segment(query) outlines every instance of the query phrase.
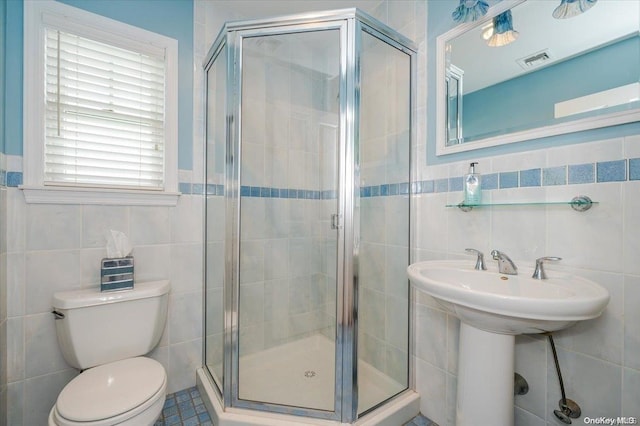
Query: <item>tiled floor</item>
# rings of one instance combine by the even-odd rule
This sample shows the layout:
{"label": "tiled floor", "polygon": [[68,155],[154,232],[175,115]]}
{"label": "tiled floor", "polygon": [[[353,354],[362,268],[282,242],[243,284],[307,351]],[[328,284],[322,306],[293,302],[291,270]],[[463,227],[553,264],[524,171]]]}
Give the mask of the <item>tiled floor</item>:
{"label": "tiled floor", "polygon": [[[196,387],[187,389],[168,395],[165,403],[161,417],[156,421],[155,426],[195,426],[199,425],[206,426],[213,426],[211,419],[204,405],[201,397]],[[423,416],[419,415],[403,426],[439,426]]]}
{"label": "tiled floor", "polygon": [[431,421],[427,418],[420,414],[417,416],[409,422],[404,425],[405,426],[438,426],[436,423]]}
{"label": "tiled floor", "polygon": [[196,387],[187,389],[168,395],[160,418],[156,421],[155,426],[193,426],[200,425],[213,426],[211,419],[204,405],[199,392]]}

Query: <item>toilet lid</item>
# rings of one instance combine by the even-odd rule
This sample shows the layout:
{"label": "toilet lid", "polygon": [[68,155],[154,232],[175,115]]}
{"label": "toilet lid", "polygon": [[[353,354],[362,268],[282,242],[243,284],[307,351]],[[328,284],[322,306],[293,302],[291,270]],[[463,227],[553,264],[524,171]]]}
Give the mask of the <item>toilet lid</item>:
{"label": "toilet lid", "polygon": [[166,376],[163,366],[152,358],[138,357],[114,362],[89,369],[80,374],[65,387],[58,397],[56,406],[59,414],[64,418],[74,421],[96,421],[116,416],[131,410],[144,403],[160,390],[166,380]]}

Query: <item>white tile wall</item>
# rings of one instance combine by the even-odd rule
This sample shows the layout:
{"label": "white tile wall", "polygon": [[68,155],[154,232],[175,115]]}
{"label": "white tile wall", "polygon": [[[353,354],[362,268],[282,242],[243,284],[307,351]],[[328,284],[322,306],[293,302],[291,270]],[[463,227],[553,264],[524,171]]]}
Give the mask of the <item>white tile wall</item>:
{"label": "white tile wall", "polygon": [[6,264],[1,277],[6,281],[7,320],[1,324],[4,331],[6,323],[6,357],[7,367],[8,425],[45,424],[47,415],[59,391],[77,372],[65,363],[58,346],[51,309],[51,299],[54,292],[99,285],[99,260],[106,256],[104,232],[109,229],[121,230],[131,237],[135,262],[135,277],[138,282],[159,279],[170,279],[172,284],[167,325],[159,346],[150,354],[165,366],[169,375],[168,393],[195,385],[195,366],[200,364],[202,340],[202,220],[202,201],[199,196],[182,195],[176,207],[125,207],[40,205],[26,204],[20,189],[7,187],[2,206],[7,210],[0,217],[6,226],[6,252],[0,256]]}
{"label": "white tile wall", "polygon": [[622,415],[628,417],[633,416],[638,417],[638,396],[640,393],[640,373],[637,369],[625,368],[623,369],[622,384],[623,382],[622,392]]}
{"label": "white tile wall", "polygon": [[[8,381],[9,367],[7,358],[8,338],[8,305],[7,264],[8,259],[7,254],[7,224],[5,220],[6,215],[7,193],[4,183],[0,181],[0,413],[4,413],[6,413],[7,407]],[[0,170],[3,174],[6,169],[4,153],[0,153]],[[7,417],[3,414],[0,417],[0,426],[6,426]]]}
{"label": "white tile wall", "polygon": [[[461,258],[465,247],[477,247],[486,253],[494,248],[502,250],[530,267],[537,256],[554,255],[564,258],[559,264],[549,265],[549,269],[566,270],[599,282],[612,295],[608,307],[600,317],[554,333],[567,394],[582,407],[584,417],[615,417],[623,415],[640,417],[638,376],[640,372],[640,318],[637,307],[640,302],[640,271],[638,264],[640,229],[637,212],[640,187],[637,181],[615,182],[484,191],[492,201],[546,201],[568,200],[579,194],[587,195],[600,203],[587,212],[579,213],[567,207],[547,207],[541,206],[485,209],[467,213],[444,207],[445,202],[460,202],[462,192],[442,194],[422,194],[417,197],[416,259]],[[455,391],[448,400],[432,396],[451,393],[451,386],[442,380],[442,371],[449,371],[455,381],[457,350],[453,345],[458,321],[447,315],[427,297],[418,297],[415,355],[419,366],[416,373],[418,389],[429,388],[422,396],[422,413],[442,426],[455,424],[450,414],[455,407]],[[560,398],[557,378],[548,342],[540,336],[521,336],[516,339],[516,369],[530,384],[529,394],[515,397],[517,426],[557,424],[552,412]],[[633,158],[638,155],[638,135],[609,140],[480,159],[484,173]],[[458,162],[446,167],[421,167],[420,179],[434,179],[461,175],[466,162]],[[443,361],[442,347],[447,348],[448,362]]]}
{"label": "white tile wall", "polygon": [[[640,309],[638,309],[638,304],[640,300],[640,276],[634,275],[624,275],[624,293],[623,300],[624,324],[623,347],[622,358],[624,367],[635,370],[637,375],[640,370]],[[631,395],[636,395],[636,401],[640,396],[640,389],[636,386],[636,392]]]}

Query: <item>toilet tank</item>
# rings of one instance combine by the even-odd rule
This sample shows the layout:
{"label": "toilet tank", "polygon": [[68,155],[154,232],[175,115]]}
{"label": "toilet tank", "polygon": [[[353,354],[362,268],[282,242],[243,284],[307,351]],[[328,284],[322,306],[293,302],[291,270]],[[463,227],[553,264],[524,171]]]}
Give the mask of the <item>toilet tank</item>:
{"label": "toilet tank", "polygon": [[118,360],[147,354],[157,345],[163,333],[167,317],[168,297],[170,285],[168,280],[135,284],[135,289],[111,292],[102,292],[98,289],[87,289],[54,293],[53,305],[58,342],[63,355],[68,364],[79,369],[84,369]]}

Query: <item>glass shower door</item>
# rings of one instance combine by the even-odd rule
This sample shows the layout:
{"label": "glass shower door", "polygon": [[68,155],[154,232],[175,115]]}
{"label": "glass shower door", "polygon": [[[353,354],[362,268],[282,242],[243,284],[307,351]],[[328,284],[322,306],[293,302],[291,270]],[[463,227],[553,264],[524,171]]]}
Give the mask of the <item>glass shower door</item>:
{"label": "glass shower door", "polygon": [[409,284],[406,272],[409,261],[409,243],[411,120],[411,55],[391,40],[362,31],[360,62],[359,168],[360,198],[356,202],[360,223],[358,287],[358,414],[360,415],[409,387]]}
{"label": "glass shower door", "polygon": [[[338,230],[332,228],[332,218],[338,211],[340,29],[306,32],[302,29],[288,33],[244,33],[240,38],[241,99],[239,149],[240,159],[240,225],[238,319],[238,404],[253,407],[264,403],[330,412],[335,412],[336,354],[336,283]],[[288,412],[287,407],[275,411]]]}
{"label": "glass shower door", "polygon": [[224,329],[224,263],[226,218],[224,204],[224,194],[226,135],[227,69],[227,47],[222,45],[207,71],[206,165],[205,170],[206,175],[205,222],[207,227],[205,245],[205,322],[204,327],[205,343],[205,364],[221,392],[223,388],[224,368],[223,363],[223,351],[225,346]]}

